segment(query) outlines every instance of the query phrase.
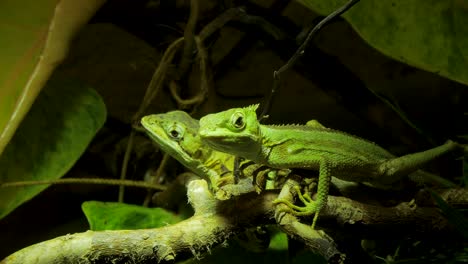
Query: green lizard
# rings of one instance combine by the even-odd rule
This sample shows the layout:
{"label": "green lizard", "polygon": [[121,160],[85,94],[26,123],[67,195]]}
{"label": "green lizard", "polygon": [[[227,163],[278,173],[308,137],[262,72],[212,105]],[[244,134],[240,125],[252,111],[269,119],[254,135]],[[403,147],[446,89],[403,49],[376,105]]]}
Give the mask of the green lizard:
{"label": "green lizard", "polygon": [[236,155],[273,168],[298,168],[318,170],[319,176],[316,200],[312,200],[309,195],[298,192],[299,199],[305,204],[302,208],[279,198],[275,203],[284,203],[290,208],[290,212],[296,215],[315,215],[311,226],[314,228],[320,211],[327,201],[330,180],[332,175],[343,180],[366,183],[381,188],[390,187],[407,175],[416,180],[422,180],[431,175],[418,169],[428,162],[446,153],[463,148],[462,146],[452,141],[429,150],[399,157],[393,155],[373,142],[310,122],[306,125],[282,125],[278,126],[262,125],[258,122],[256,112],[258,104],[243,108],[236,108],[213,114],[206,115],[200,119],[200,127],[199,134],[203,141],[214,149]]}
{"label": "green lizard", "polygon": [[[277,173],[279,177],[290,172],[287,170],[277,171],[262,165],[256,164],[250,161],[242,161],[240,164],[241,175],[246,179],[241,182],[248,183],[240,187],[241,183],[234,185],[234,164],[235,156],[214,150],[204,144],[198,135],[199,125],[198,121],[185,112],[176,110],[166,113],[149,115],[142,118],[141,122],[146,132],[150,137],[154,141],[161,147],[161,149],[173,157],[185,166],[209,182],[213,189],[218,189],[215,194],[217,198],[223,200],[228,199],[233,195],[237,195],[247,191],[252,191],[252,184],[250,178],[259,178],[255,183],[257,189],[263,189],[266,179],[270,173]],[[257,227],[248,229],[237,238],[238,243],[252,251],[259,250],[265,250],[269,243],[269,236],[263,231],[263,227]]]}
{"label": "green lizard", "polygon": [[[201,177],[208,181],[219,199],[226,199],[230,197],[232,193],[237,191],[226,186],[235,182],[233,174],[235,156],[222,152],[216,151],[205,145],[198,136],[199,122],[183,111],[172,111],[167,113],[149,115],[142,118],[141,122],[146,132],[152,140],[156,142],[161,148],[165,152],[177,160],[183,165],[194,172]],[[242,175],[246,178],[253,176],[259,175],[260,181],[256,185],[263,185],[262,179],[266,179],[266,174],[277,171],[249,161],[243,161],[240,166]],[[217,192],[222,185],[226,187],[221,192]],[[288,173],[288,171],[284,170],[279,173]],[[263,190],[263,186],[257,187]]]}

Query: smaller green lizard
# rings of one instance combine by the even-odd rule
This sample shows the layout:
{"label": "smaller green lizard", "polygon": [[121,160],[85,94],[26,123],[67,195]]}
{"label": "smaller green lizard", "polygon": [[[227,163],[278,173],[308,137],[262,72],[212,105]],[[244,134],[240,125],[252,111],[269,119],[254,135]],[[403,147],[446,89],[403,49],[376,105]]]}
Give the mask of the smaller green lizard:
{"label": "smaller green lizard", "polygon": [[[183,165],[194,172],[201,177],[208,181],[215,192],[221,187],[235,182],[233,176],[235,156],[214,150],[204,144],[198,135],[199,125],[198,120],[194,119],[185,112],[176,110],[166,113],[149,115],[142,118],[141,122],[146,132],[152,140],[158,144],[162,150],[177,160]],[[244,161],[240,164],[241,170],[241,174],[246,178],[260,175],[260,181],[254,182],[258,185],[263,185],[262,180],[266,178],[268,173],[276,171],[261,165],[255,164],[250,161]],[[228,199],[232,194],[225,188],[222,192],[216,192],[217,197],[221,199]],[[283,170],[281,174],[288,173],[288,171]],[[264,186],[258,186],[261,190]]]}
{"label": "smaller green lizard", "polygon": [[206,115],[200,119],[200,127],[199,134],[203,141],[214,149],[242,157],[267,166],[280,169],[291,168],[297,168],[319,170],[319,177],[316,200],[312,200],[309,196],[298,192],[298,196],[305,206],[299,207],[285,200],[276,200],[275,203],[286,203],[294,215],[310,215],[315,214],[312,225],[314,229],[320,209],[326,204],[331,176],[350,181],[367,183],[375,187],[387,188],[398,182],[407,175],[416,180],[434,180],[438,178],[430,178],[430,174],[418,170],[422,166],[445,153],[463,149],[461,145],[451,141],[429,150],[399,157],[393,155],[373,142],[339,131],[323,127],[319,124],[314,125],[311,121],[306,125],[282,125],[276,126],[262,125],[258,122],[256,111],[258,104],[243,108],[236,108],[213,114]]}

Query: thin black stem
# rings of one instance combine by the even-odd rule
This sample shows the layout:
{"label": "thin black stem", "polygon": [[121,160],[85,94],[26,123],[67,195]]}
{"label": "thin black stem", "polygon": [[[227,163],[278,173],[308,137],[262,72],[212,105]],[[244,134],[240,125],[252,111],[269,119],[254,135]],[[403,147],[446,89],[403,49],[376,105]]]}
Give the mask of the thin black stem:
{"label": "thin black stem", "polygon": [[293,56],[289,59],[287,63],[274,73],[274,75],[281,75],[285,71],[291,68],[297,61],[305,52],[305,50],[315,35],[327,24],[333,19],[338,16],[342,14],[348,10],[353,6],[361,0],[351,0],[338,9],[333,12],[318,23],[308,34],[306,39],[301,45]]}
{"label": "thin black stem", "polygon": [[322,20],[308,33],[307,37],[290,59],[279,69],[273,72],[273,87],[268,97],[266,98],[262,112],[259,118],[260,121],[268,117],[268,113],[271,107],[276,91],[280,85],[280,77],[282,73],[293,67],[299,58],[304,54],[307,47],[315,35],[327,24],[333,19],[338,16],[342,14],[348,10],[353,6],[361,0],[350,0],[344,5],[333,12]]}

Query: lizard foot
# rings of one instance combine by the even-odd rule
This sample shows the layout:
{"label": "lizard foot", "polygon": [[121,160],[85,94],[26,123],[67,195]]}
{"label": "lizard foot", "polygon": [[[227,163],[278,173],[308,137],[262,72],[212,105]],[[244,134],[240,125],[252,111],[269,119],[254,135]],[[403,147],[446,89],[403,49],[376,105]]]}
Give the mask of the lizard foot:
{"label": "lizard foot", "polygon": [[313,200],[307,193],[303,194],[301,191],[299,186],[293,186],[296,190],[298,197],[305,206],[298,206],[294,204],[288,200],[284,199],[277,199],[272,202],[276,205],[282,203],[288,207],[282,211],[289,213],[296,216],[308,216],[314,214],[314,218],[312,224],[312,229],[314,229],[318,216],[321,207],[318,202]]}

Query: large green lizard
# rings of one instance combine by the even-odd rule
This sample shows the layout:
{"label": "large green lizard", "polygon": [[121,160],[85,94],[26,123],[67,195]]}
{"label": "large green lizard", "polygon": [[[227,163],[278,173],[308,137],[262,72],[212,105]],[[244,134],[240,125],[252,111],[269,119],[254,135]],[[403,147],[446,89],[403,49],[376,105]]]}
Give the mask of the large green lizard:
{"label": "large green lizard", "polygon": [[314,228],[321,208],[326,204],[331,176],[349,181],[362,182],[378,187],[390,187],[408,174],[413,180],[422,181],[430,175],[418,169],[428,162],[448,152],[463,149],[461,145],[451,141],[429,150],[400,157],[396,157],[381,147],[370,141],[335,130],[318,125],[282,125],[278,126],[262,125],[258,122],[256,112],[258,104],[243,108],[236,108],[213,114],[206,115],[200,119],[200,127],[199,134],[203,141],[214,149],[242,157],[275,168],[299,168],[315,170],[319,170],[319,176],[316,200],[312,200],[309,195],[298,192],[299,199],[305,204],[302,208],[284,200],[276,200],[275,203],[285,203],[290,208],[290,212],[296,215],[310,215],[315,214],[312,224]]}
{"label": "large green lizard", "polygon": [[[185,112],[176,110],[166,113],[149,115],[142,118],[141,122],[146,132],[152,140],[158,144],[162,150],[177,160],[183,165],[194,172],[201,177],[208,181],[214,191],[218,191],[220,187],[234,183],[234,177],[233,173],[235,156],[227,153],[216,151],[206,145],[198,135],[199,125],[199,121],[193,118]],[[249,161],[245,161],[241,163],[241,173],[246,179],[258,175],[260,179],[266,179],[268,173],[277,171]],[[217,197],[221,199],[228,199],[233,193],[225,189],[216,193]],[[260,180],[254,184],[263,185],[262,180]],[[279,173],[285,174],[288,171],[284,170]],[[259,186],[260,190],[265,186]]]}

